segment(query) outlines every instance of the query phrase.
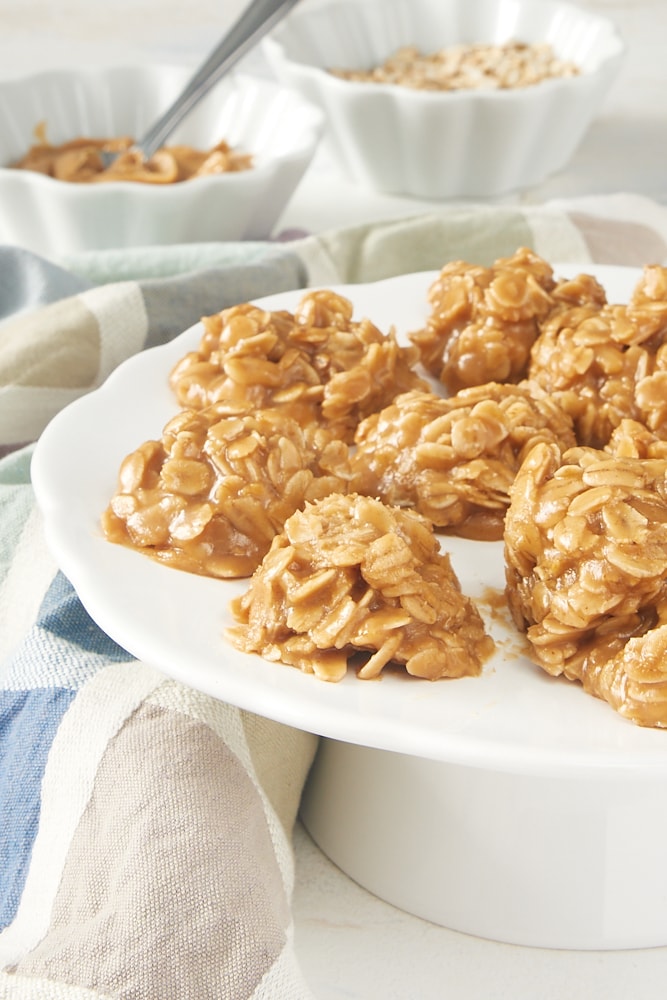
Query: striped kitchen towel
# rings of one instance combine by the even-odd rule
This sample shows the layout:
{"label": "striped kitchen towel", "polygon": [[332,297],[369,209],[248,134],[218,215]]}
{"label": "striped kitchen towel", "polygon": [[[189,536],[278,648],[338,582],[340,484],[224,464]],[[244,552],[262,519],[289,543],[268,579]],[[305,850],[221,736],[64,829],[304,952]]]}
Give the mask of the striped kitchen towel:
{"label": "striped kitchen towel", "polygon": [[63,1000],[122,998],[129,1000],[305,1000],[310,996],[295,959],[291,905],[293,878],[292,830],[302,787],[316,748],[315,737],[234,708],[164,677],[153,665],[136,662],[97,627],[47,553],[29,482],[30,447],[0,461],[0,512],[2,564],[0,594],[0,998]]}
{"label": "striped kitchen towel", "polygon": [[462,259],[487,264],[526,245],[553,262],[641,265],[667,262],[667,208],[638,195],[615,195],[520,207],[454,205],[432,214],[348,228],[279,244],[214,244],[92,252],[68,258],[58,267],[10,248],[0,249],[0,454],[35,439],[52,416],[76,397],[99,385],[123,359],[144,348],[169,340],[205,316],[233,304],[288,289],[372,281],[403,273],[438,269],[449,260]]}
{"label": "striped kitchen towel", "polygon": [[59,408],[98,385],[125,357],[175,336],[203,316],[238,302],[289,289],[373,280],[404,272],[436,269],[455,258],[486,263],[528,245],[553,262],[640,264],[667,263],[667,209],[632,195],[530,207],[450,206],[437,213],[304,237],[285,243],[172,247],[83,255],[53,264],[13,248],[0,248],[0,446],[6,454],[0,462],[0,998],[59,1000],[304,1000],[311,995],[299,969],[291,910],[293,875],[292,832],[302,788],[317,746],[316,737],[226,705],[165,677],[155,665],[135,661],[97,627],[48,553],[28,474],[33,442]]}
{"label": "striped kitchen towel", "polygon": [[310,995],[295,957],[291,903],[294,864],[291,836],[302,788],[318,742],[314,736],[237,709],[166,678],[152,665],[135,661],[95,625],[48,553],[29,475],[32,441],[56,410],[100,382],[127,355],[174,336],[205,313],[243,299],[301,285],[304,273],[299,259],[245,244],[227,265],[143,283],[127,280],[96,288],[90,281],[14,248],[0,248],[0,437],[8,453],[0,463],[0,998],[171,1000],[306,1000]]}

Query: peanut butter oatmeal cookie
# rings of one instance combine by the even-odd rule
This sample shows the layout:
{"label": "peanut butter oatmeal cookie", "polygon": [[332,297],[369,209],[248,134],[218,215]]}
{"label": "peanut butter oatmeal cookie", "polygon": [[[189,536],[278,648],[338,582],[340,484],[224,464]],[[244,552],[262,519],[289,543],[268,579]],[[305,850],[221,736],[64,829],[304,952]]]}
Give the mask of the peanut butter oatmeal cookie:
{"label": "peanut butter oatmeal cookie", "polygon": [[604,450],[620,458],[658,458],[667,459],[667,440],[658,437],[643,424],[626,418],[622,420],[612,433],[608,442],[605,446]]}
{"label": "peanut butter oatmeal cookie", "polygon": [[411,334],[409,339],[418,347],[422,363],[452,394],[462,388],[491,382],[517,382],[525,376],[531,347],[538,334],[538,324],[554,306],[551,294],[556,284],[551,266],[530,250],[522,248],[509,258],[500,258],[490,267],[474,265],[464,261],[454,261],[444,266],[429,290],[430,315],[424,328]]}
{"label": "peanut butter oatmeal cookie", "polygon": [[667,270],[656,265],[645,268],[628,304],[581,304],[557,309],[541,323],[540,334],[532,348],[528,376],[556,398],[573,419],[579,444],[597,448],[604,447],[614,429],[624,419],[629,418],[642,423],[659,437],[667,436]]}
{"label": "peanut butter oatmeal cookie", "polygon": [[102,526],[108,540],[132,546],[169,565],[195,573],[223,578],[251,575],[287,518],[303,503],[346,488],[346,482],[335,470],[345,470],[348,449],[313,424],[304,429],[279,409],[249,412],[220,403],[200,411],[183,410],[166,424],[161,440],[147,441],[125,458],[120,468],[118,489],[103,517]]}
{"label": "peanut butter oatmeal cookie", "polygon": [[562,453],[556,444],[538,444],[527,457],[512,486],[505,531],[506,593],[515,624],[528,635],[534,661],[549,673],[580,681],[585,691],[607,701],[621,715],[642,726],[667,727],[667,458],[622,457],[605,451],[579,447]]}
{"label": "peanut butter oatmeal cookie", "polygon": [[265,659],[290,664],[327,681],[339,681],[346,673],[349,660],[356,654],[368,654],[357,675],[363,679],[376,678],[390,661],[403,665],[409,674],[431,680],[479,674],[494,645],[473,602],[463,595],[447,554],[442,554],[430,523],[415,512],[386,506],[379,500],[357,495],[333,494],[290,516],[250,581],[248,592],[231,603],[237,624],[227,635],[239,649],[260,654]]}
{"label": "peanut butter oatmeal cookie", "polygon": [[539,441],[555,441],[567,448],[576,444],[571,419],[536,386],[491,383],[463,390],[448,399],[417,391],[402,394],[390,405],[361,423],[356,434],[356,451],[351,460],[351,490],[377,497],[392,505],[412,506],[440,528],[461,536],[483,540],[501,539],[511,483],[526,454]]}
{"label": "peanut butter oatmeal cookie", "polygon": [[203,319],[205,332],[198,349],[187,354],[172,370],[170,382],[182,407],[199,408],[224,400],[247,403],[258,408],[283,408],[303,426],[314,421],[327,425],[339,438],[351,441],[359,420],[386,405],[400,392],[428,386],[415,370],[419,357],[417,348],[399,346],[392,331],[385,335],[369,319],[354,320],[352,302],[330,290],[306,292],[293,314],[287,311],[269,312],[247,302]]}

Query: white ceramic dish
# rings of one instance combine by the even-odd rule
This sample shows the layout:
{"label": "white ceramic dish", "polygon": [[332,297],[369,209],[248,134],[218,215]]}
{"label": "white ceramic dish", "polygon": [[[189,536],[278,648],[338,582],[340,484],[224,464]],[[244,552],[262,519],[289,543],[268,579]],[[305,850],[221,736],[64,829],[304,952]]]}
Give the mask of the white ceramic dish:
{"label": "white ceramic dish", "polygon": [[[295,9],[262,45],[277,78],[323,109],[327,117],[326,139],[335,159],[350,178],[373,189],[425,198],[491,197],[535,185],[567,164],[597,113],[621,65],[624,46],[610,20],[569,3],[546,0],[324,0]],[[334,77],[326,68],[367,69],[380,64],[401,45],[415,45],[425,54],[459,43],[503,43],[511,40],[549,42],[559,57],[575,61],[582,69],[580,76],[550,80],[537,86],[495,91],[430,92],[389,85],[348,82]]]}
{"label": "white ceramic dish", "polygon": [[[215,581],[167,568],[138,553],[104,541],[98,521],[113,492],[120,460],[143,440],[156,436],[176,407],[166,381],[171,365],[200,340],[199,325],[167,345],[147,351],[125,362],[102,387],[71,405],[52,421],[37,444],[32,478],[52,551],[94,620],[122,646],[183,682],[256,713],[329,737],[306,798],[304,816],[314,836],[336,862],[379,895],[440,923],[499,939],[557,947],[620,947],[667,943],[667,872],[657,848],[667,839],[667,809],[662,792],[667,776],[667,733],[637,728],[573,685],[550,678],[523,657],[521,640],[506,616],[492,611],[493,600],[504,587],[501,544],[447,540],[464,591],[477,599],[499,649],[480,677],[431,683],[393,674],[365,683],[351,674],[336,685],[234,650],[223,638],[230,597],[246,587],[243,581]],[[427,313],[426,290],[434,274],[417,274],[341,289],[353,299],[356,316],[368,315],[384,330],[394,323],[400,334],[420,326]],[[614,301],[626,300],[639,275],[629,268],[592,269]],[[293,308],[302,293],[296,291],[261,300],[266,308]]]}
{"label": "white ceramic dish", "polygon": [[323,129],[322,113],[295,93],[271,81],[236,74],[219,82],[174,133],[169,142],[182,142],[204,151],[224,139],[237,149],[254,154],[255,164],[252,170],[206,177],[170,186],[129,183],[81,184],[60,181],[30,171],[6,169],[35,143],[35,126],[45,123],[48,141],[55,145],[78,136],[106,137],[128,135],[138,139],[172,101],[191,74],[186,68],[150,65],[79,71],[54,70],[0,83],[0,241],[20,245],[51,258],[85,250],[268,237],[312,159]]}

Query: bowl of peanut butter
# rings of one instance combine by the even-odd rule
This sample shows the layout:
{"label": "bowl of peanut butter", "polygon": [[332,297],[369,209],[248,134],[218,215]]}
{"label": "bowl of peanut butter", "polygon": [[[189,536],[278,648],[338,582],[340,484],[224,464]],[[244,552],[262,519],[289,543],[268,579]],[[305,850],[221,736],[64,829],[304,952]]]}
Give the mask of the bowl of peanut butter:
{"label": "bowl of peanut butter", "polygon": [[81,251],[158,245],[268,238],[312,159],[321,134],[322,114],[298,95],[270,80],[234,73],[218,84],[149,160],[133,144],[179,93],[189,75],[187,68],[152,65],[91,70],[54,70],[0,83],[0,240],[55,259]]}

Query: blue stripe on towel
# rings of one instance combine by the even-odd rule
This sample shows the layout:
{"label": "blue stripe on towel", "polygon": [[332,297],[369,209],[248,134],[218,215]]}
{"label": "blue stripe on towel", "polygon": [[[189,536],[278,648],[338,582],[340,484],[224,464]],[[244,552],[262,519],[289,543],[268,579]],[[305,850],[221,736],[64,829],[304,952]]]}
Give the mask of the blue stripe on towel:
{"label": "blue stripe on towel", "polygon": [[78,648],[105,658],[110,662],[126,662],[133,658],[98,627],[82,605],[74,589],[62,572],[57,572],[43,600],[36,623],[39,628],[52,635],[71,643]]}
{"label": "blue stripe on towel", "polygon": [[76,694],[74,690],[48,688],[29,691],[0,691],[0,854],[0,929],[14,920],[24,886],[33,844],[39,821],[41,783],[48,754],[62,718]]}
{"label": "blue stripe on towel", "polygon": [[0,690],[0,930],[14,919],[24,887],[40,816],[42,780],[49,752],[63,716],[80,688],[98,671],[111,663],[128,661],[133,658],[104,633],[89,616],[66,577],[59,571],[45,594],[35,624],[5,668],[4,690]]}

